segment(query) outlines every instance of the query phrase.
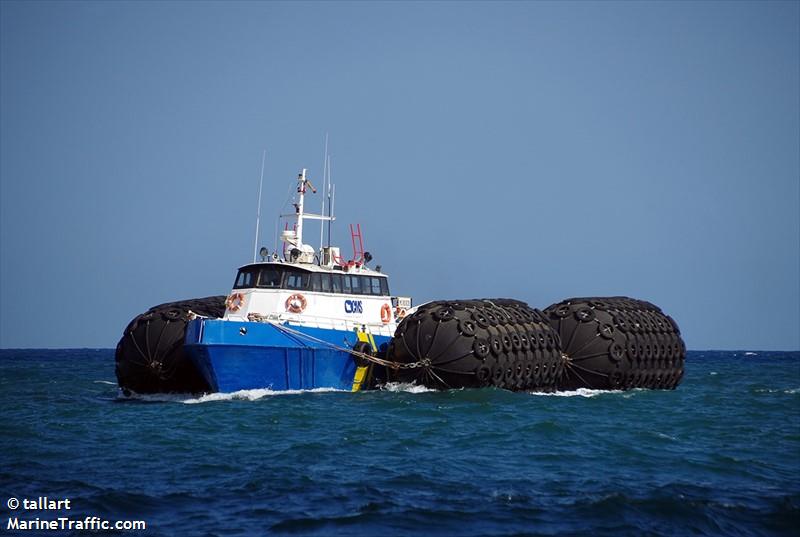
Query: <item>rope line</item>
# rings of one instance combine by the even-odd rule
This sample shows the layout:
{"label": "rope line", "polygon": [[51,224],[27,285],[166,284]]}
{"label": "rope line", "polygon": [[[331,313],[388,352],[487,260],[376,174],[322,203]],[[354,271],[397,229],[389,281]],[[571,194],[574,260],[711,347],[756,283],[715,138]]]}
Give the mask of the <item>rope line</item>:
{"label": "rope line", "polygon": [[374,363],[395,369],[411,369],[415,368],[426,367],[430,365],[430,361],[426,360],[410,363],[403,363],[395,362],[376,357],[369,354],[357,351],[351,348],[342,347],[337,345],[291,328],[267,319],[266,323],[270,324],[279,330],[297,338],[304,338],[323,345],[335,350],[348,353]]}

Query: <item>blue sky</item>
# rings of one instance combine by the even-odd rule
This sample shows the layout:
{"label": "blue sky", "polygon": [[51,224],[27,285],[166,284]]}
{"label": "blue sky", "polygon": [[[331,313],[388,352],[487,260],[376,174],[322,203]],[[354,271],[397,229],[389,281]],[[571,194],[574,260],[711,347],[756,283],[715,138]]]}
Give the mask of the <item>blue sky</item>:
{"label": "blue sky", "polygon": [[156,303],[229,292],[237,267],[251,259],[261,152],[267,150],[262,225],[266,245],[272,250],[275,218],[300,167],[320,182],[325,132],[329,134],[338,215],[334,240],[349,250],[346,223],[361,222],[368,249],[391,276],[392,291],[423,301],[442,298],[515,297],[541,308],[570,296],[625,295],[654,301],[678,321],[690,349],[800,349],[800,5],[796,2],[530,2],[365,3],[0,2],[0,298],[0,347],[113,347],[130,318]]}

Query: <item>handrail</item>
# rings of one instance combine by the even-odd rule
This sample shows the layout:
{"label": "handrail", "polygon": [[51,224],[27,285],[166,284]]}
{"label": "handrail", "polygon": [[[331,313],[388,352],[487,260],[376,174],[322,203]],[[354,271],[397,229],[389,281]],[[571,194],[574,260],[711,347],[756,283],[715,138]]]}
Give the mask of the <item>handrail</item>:
{"label": "handrail", "polygon": [[[303,314],[288,314],[284,312],[263,314],[252,312],[247,314],[247,320],[251,322],[273,322],[277,321],[308,325],[320,327],[318,325],[344,325],[346,330],[368,327],[372,329],[387,329],[392,333],[397,324],[393,322],[388,323],[378,322],[375,323],[359,321],[354,319],[347,319],[339,317]],[[395,327],[390,326],[394,323]]]}

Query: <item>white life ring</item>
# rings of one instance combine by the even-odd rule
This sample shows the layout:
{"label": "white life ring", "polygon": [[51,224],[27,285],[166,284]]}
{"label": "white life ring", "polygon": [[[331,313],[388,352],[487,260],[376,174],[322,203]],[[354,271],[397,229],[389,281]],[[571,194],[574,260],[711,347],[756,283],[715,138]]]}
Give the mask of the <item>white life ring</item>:
{"label": "white life ring", "polygon": [[296,293],[287,298],[285,305],[288,311],[294,313],[302,313],[305,309],[307,305],[307,300],[302,294]]}
{"label": "white life ring", "polygon": [[232,312],[236,312],[244,306],[245,302],[245,294],[238,292],[231,294],[226,300],[225,304],[228,310]]}

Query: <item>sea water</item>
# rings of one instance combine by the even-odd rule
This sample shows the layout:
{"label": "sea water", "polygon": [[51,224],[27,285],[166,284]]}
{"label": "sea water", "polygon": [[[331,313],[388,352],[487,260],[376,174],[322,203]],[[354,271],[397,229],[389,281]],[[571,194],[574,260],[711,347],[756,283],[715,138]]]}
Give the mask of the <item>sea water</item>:
{"label": "sea water", "polygon": [[[12,529],[25,520],[144,521],[147,535],[466,535],[798,535],[800,531],[800,353],[750,352],[689,352],[684,381],[676,391],[603,392],[587,390],[555,394],[513,393],[496,389],[433,391],[417,386],[391,385],[380,391],[360,393],[325,391],[277,393],[266,390],[199,396],[146,396],[125,399],[115,384],[113,350],[0,350],[0,487],[3,531],[14,534],[87,535],[80,529],[26,532]],[[44,498],[70,501],[70,509],[30,510],[11,501]]]}

